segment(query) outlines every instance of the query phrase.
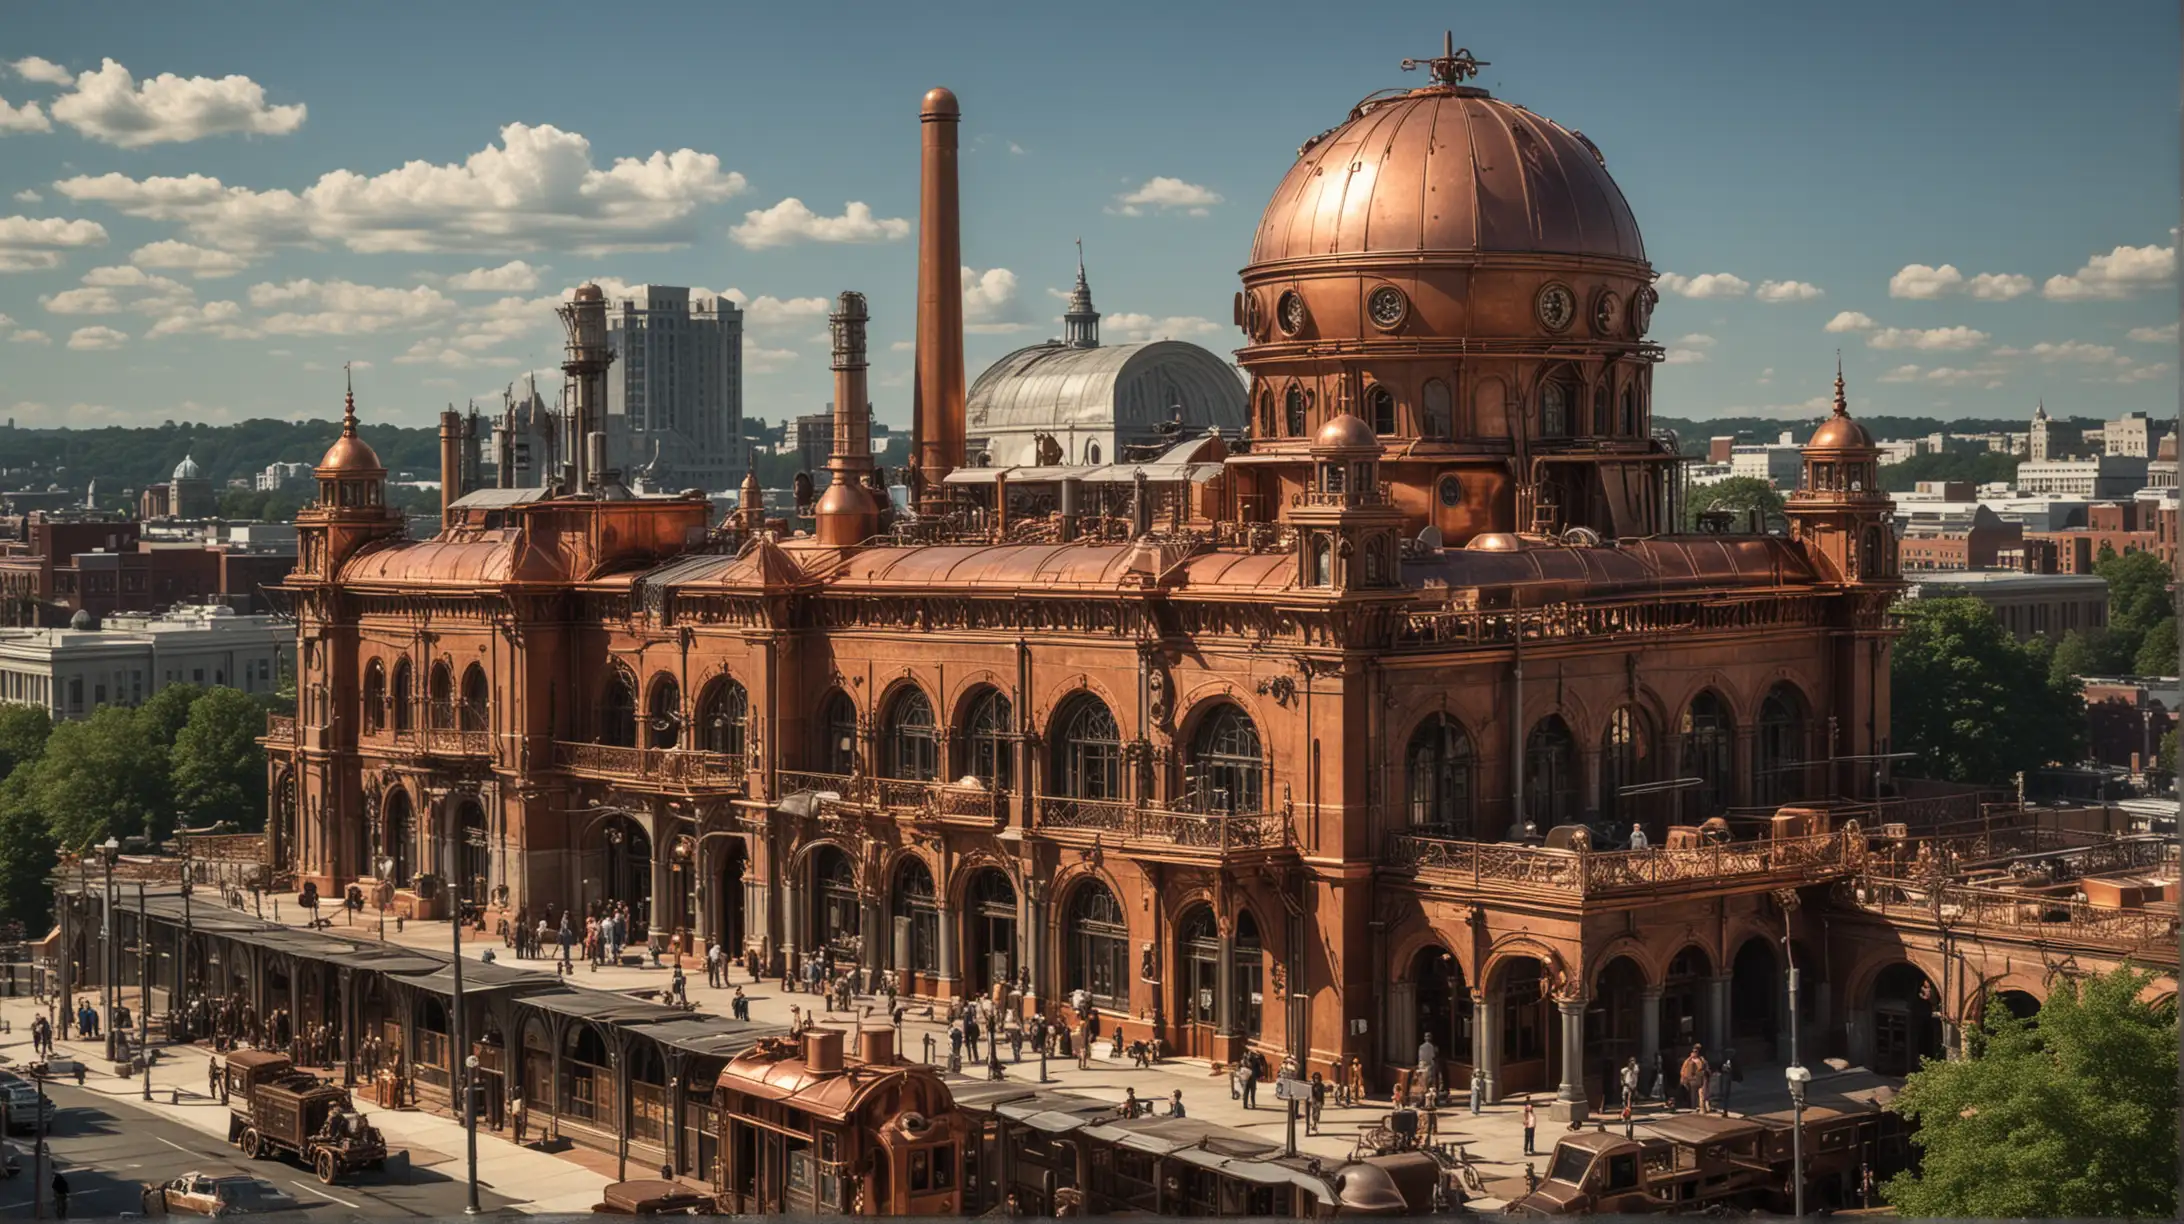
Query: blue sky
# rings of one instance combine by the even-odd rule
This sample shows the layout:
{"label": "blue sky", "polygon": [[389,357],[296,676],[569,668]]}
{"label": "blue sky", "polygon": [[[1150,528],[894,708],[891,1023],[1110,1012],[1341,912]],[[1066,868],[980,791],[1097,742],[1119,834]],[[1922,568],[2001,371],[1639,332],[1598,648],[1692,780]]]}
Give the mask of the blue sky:
{"label": "blue sky", "polygon": [[2038,396],[2062,413],[2176,410],[2179,28],[2174,4],[1669,3],[845,5],[17,5],[0,37],[0,411],[26,425],[335,415],[343,361],[354,361],[365,413],[414,425],[557,359],[552,300],[586,277],[696,285],[748,302],[746,412],[771,418],[816,410],[828,396],[822,300],[846,287],[871,295],[880,419],[906,423],[915,267],[917,101],[935,83],[962,97],[971,368],[1053,333],[1081,235],[1109,340],[1166,335],[1233,349],[1228,306],[1260,207],[1301,144],[1371,90],[1415,81],[1396,62],[1437,51],[1443,27],[1489,63],[1478,82],[1593,138],[1635,209],[1665,289],[1653,332],[1671,351],[1655,385],[1662,415],[1805,415],[1823,403],[1840,346],[1860,412],[2025,416]]}

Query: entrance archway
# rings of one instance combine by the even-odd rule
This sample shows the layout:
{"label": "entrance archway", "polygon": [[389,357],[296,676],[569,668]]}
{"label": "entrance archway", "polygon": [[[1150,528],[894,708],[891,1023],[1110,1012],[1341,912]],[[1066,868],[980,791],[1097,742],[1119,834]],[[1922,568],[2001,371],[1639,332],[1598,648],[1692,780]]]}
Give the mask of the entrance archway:
{"label": "entrance archway", "polygon": [[970,957],[968,968],[972,986],[980,994],[990,994],[996,985],[1012,981],[1016,964],[1018,903],[1016,891],[1006,872],[989,866],[974,873],[965,892],[965,911]]}
{"label": "entrance archway", "polygon": [[715,939],[725,954],[733,955],[743,947],[746,936],[745,897],[744,879],[749,865],[748,847],[743,837],[728,837],[720,855],[715,912]]}
{"label": "entrance archway", "polygon": [[1706,993],[1713,975],[1712,962],[1704,950],[1695,945],[1689,945],[1677,953],[1670,963],[1664,983],[1661,1007],[1661,1040],[1671,1063],[1679,1062],[1692,1046],[1706,1039]]}
{"label": "entrance archway", "polygon": [[1257,1040],[1262,1034],[1265,965],[1259,926],[1249,909],[1238,912],[1235,923],[1234,946],[1235,980],[1233,986],[1234,1019],[1237,1029],[1246,1039]]}
{"label": "entrance archway", "polygon": [[1934,1008],[1939,995],[1923,971],[1907,963],[1898,963],[1882,971],[1873,985],[1873,1071],[1886,1075],[1905,1075],[1917,1069],[1922,1059],[1939,1059],[1943,1055],[1942,1028]]}
{"label": "entrance archway", "polygon": [[1532,957],[1518,957],[1507,961],[1499,972],[1500,1038],[1498,1087],[1503,1095],[1552,1089],[1559,1081],[1561,1058],[1554,1009],[1542,964]]}
{"label": "entrance archway", "polygon": [[1993,1002],[1998,1004],[2012,1016],[2021,1020],[2036,1021],[2042,1006],[2041,1002],[2030,993],[2022,990],[2009,989],[1996,992],[1992,997]]}
{"label": "entrance archway", "polygon": [[1771,940],[1756,936],[1746,940],[1737,951],[1731,965],[1729,1045],[1739,1064],[1749,1066],[1773,1060],[1782,1011],[1786,1003],[1787,976],[1779,966]]}
{"label": "entrance archway", "polygon": [[[1418,1036],[1421,1043],[1430,1039],[1438,1049],[1442,1070],[1442,1084],[1450,1091],[1460,1094],[1469,1081],[1473,1041],[1474,1006],[1464,981],[1461,967],[1450,952],[1438,945],[1428,945],[1414,954],[1410,968],[1418,1014]],[[1414,1051],[1398,1051],[1400,1056],[1412,1055]]]}
{"label": "entrance archway", "polygon": [[1210,905],[1200,904],[1185,912],[1177,926],[1175,958],[1179,991],[1177,1018],[1182,1022],[1184,1053],[1191,1057],[1215,1058],[1217,1025],[1219,1017],[1220,948],[1218,924]]}
{"label": "entrance archway", "polygon": [[1606,963],[1595,980],[1592,1000],[1586,1010],[1587,1065],[1602,1075],[1603,1109],[1611,1113],[1620,1107],[1619,1071],[1627,1058],[1641,1058],[1641,1081],[1650,1080],[1651,1067],[1644,1063],[1642,1044],[1646,982],[1644,970],[1630,956],[1617,956]]}
{"label": "entrance archway", "polygon": [[458,802],[455,832],[456,839],[450,883],[456,887],[459,896],[473,904],[484,905],[488,900],[490,868],[490,844],[485,811],[475,799],[466,798]]}
{"label": "entrance archway", "polygon": [[811,856],[813,923],[812,929],[815,946],[824,950],[830,960],[855,962],[860,959],[862,902],[854,865],[846,853],[834,845],[821,845]]}
{"label": "entrance archway", "polygon": [[385,870],[390,882],[397,888],[406,888],[411,884],[414,838],[413,809],[407,792],[398,787],[388,793],[385,803],[385,830],[381,851],[382,857],[392,862]]}
{"label": "entrance archway", "polygon": [[646,939],[652,915],[652,843],[644,828],[629,816],[617,814],[609,816],[593,833],[587,855],[587,876],[595,892],[584,899],[597,912],[617,902],[629,905],[632,922],[629,942]]}

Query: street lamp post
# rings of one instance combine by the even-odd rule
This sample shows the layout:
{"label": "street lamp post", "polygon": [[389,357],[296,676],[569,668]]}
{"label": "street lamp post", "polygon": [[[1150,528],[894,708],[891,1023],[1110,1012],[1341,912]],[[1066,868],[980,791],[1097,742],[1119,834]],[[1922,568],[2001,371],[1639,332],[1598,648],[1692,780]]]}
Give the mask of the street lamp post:
{"label": "street lamp post", "polygon": [[138,1034],[138,1048],[143,1061],[142,1078],[142,1100],[151,1101],[151,1061],[149,1049],[150,979],[149,964],[150,956],[145,883],[139,880],[139,923],[136,934],[139,952],[140,1000]]}
{"label": "street lamp post", "polygon": [[1800,994],[1800,971],[1796,964],[1790,922],[1799,900],[1795,890],[1785,889],[1777,892],[1777,899],[1783,911],[1785,930],[1783,942],[1787,971],[1790,1059],[1785,1075],[1793,1107],[1793,1176],[1794,1214],[1801,1219],[1804,1214],[1805,1183],[1802,1122],[1810,1071],[1801,1064],[1798,1046],[1798,1018]]}
{"label": "street lamp post", "polygon": [[105,1051],[109,1063],[116,1060],[117,1052],[115,1027],[112,1023],[116,997],[114,980],[118,973],[118,959],[115,948],[117,929],[113,916],[113,868],[118,857],[120,843],[111,834],[101,847],[105,876],[102,898],[102,945],[101,970],[105,1016]]}
{"label": "street lamp post", "polygon": [[451,885],[453,949],[452,973],[453,981],[454,1040],[461,1073],[462,1116],[466,1137],[466,1165],[467,1199],[465,1214],[474,1215],[479,1213],[476,1131],[476,1120],[472,1094],[473,1074],[477,1061],[468,1051],[467,1018],[463,987],[463,958],[461,950],[461,934],[464,916],[462,895]]}
{"label": "street lamp post", "polygon": [[193,870],[187,837],[181,839],[182,869],[181,892],[183,907],[183,925],[182,946],[177,969],[177,993],[185,1009],[189,1006],[189,966],[190,946],[193,941],[191,899],[194,889]]}

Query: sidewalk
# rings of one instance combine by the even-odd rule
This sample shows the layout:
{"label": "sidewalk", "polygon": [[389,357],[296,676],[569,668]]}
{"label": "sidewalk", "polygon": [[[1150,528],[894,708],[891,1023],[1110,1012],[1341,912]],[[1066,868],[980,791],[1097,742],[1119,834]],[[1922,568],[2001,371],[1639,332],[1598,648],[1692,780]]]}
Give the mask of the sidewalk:
{"label": "sidewalk", "polygon": [[[57,1051],[90,1067],[85,1089],[226,1140],[230,1109],[207,1095],[209,1048],[195,1045],[162,1046],[152,1072],[152,1100],[143,1101],[141,1077],[123,1079],[110,1075],[102,1041],[56,1041]],[[600,1199],[600,1189],[613,1179],[611,1156],[604,1172],[563,1156],[516,1146],[481,1129],[478,1143],[480,1185],[512,1200],[512,1209],[536,1213],[587,1213]],[[464,1130],[456,1120],[416,1110],[384,1110],[366,1107],[365,1112],[392,1149],[407,1149],[413,1167],[432,1168],[460,1182],[464,1176]],[[28,999],[0,1000],[0,1011],[13,1031],[0,1036],[0,1051],[12,1066],[33,1061],[29,1034],[31,1018],[44,1010]]]}

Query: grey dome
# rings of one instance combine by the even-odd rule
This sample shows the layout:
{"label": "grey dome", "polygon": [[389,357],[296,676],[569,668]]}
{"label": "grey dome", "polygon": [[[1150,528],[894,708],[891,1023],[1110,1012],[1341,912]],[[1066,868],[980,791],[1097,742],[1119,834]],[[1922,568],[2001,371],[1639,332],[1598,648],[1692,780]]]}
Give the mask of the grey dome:
{"label": "grey dome", "polygon": [[177,481],[182,480],[195,480],[203,478],[202,469],[195,463],[193,458],[187,455],[173,470],[172,479]]}

